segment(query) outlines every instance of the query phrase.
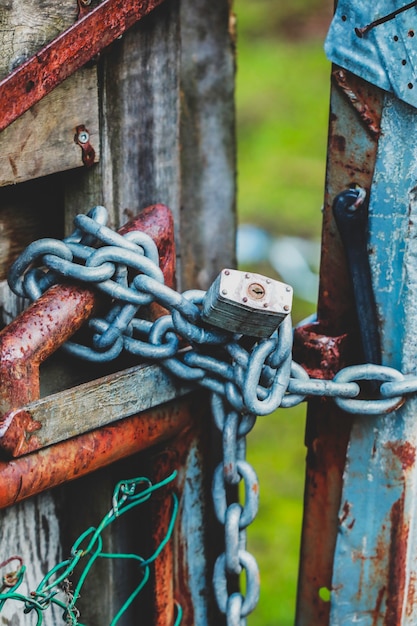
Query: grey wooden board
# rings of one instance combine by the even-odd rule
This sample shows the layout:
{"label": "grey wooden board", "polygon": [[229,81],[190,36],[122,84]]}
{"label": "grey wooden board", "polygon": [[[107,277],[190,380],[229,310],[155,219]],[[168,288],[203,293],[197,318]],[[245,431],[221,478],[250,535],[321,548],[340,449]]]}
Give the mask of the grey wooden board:
{"label": "grey wooden board", "polygon": [[[0,512],[0,555],[1,560],[17,555],[21,556],[27,568],[24,583],[18,591],[24,595],[29,595],[30,591],[34,590],[47,572],[63,559],[60,537],[57,504],[52,492],[45,492],[25,502],[19,503]],[[34,616],[23,614],[24,605],[20,602],[7,601],[0,615],[0,623],[4,626],[27,626],[33,623]],[[64,623],[62,619],[62,609],[53,606],[44,613],[44,620],[41,626],[56,626]],[[2,575],[11,570],[7,569],[2,570]]]}
{"label": "grey wooden board", "polygon": [[40,441],[40,447],[51,445],[160,405],[168,401],[182,396],[191,391],[192,386],[177,380],[169,375],[158,364],[135,367],[82,384],[78,386],[46,397],[26,405],[23,410],[28,411],[34,420],[40,422],[41,428],[33,433]]}
{"label": "grey wooden board", "polygon": [[0,133],[0,187],[74,168],[84,167],[81,148],[74,140],[77,126],[83,125],[89,130],[90,142],[95,151],[95,162],[98,162],[100,148],[97,79],[96,67],[80,70],[65,81],[42,100]]}
{"label": "grey wooden board", "polygon": [[182,0],[181,5],[181,125],[180,130],[181,154],[181,216],[180,227],[181,257],[180,268],[181,283],[185,288],[194,287],[206,290],[222,268],[235,266],[236,190],[236,154],[234,118],[235,24],[230,1],[218,1],[211,4],[205,0]]}
{"label": "grey wooden board", "polygon": [[[12,184],[72,168],[83,166],[80,147],[74,143],[75,126],[83,124],[89,129],[97,161],[99,156],[97,70],[93,67],[81,70],[71,77],[0,134],[0,186]],[[0,79],[6,77],[9,73],[51,41],[76,21],[78,12],[77,2],[73,0],[63,0],[58,3],[48,0],[26,0],[22,2],[10,0],[0,3]],[[98,3],[94,0],[91,7]]]}
{"label": "grey wooden board", "polygon": [[78,11],[77,1],[72,0],[61,0],[57,2],[50,0],[33,0],[22,2],[15,0],[6,0],[1,3],[0,8],[0,80],[4,77],[66,29],[76,20]]}

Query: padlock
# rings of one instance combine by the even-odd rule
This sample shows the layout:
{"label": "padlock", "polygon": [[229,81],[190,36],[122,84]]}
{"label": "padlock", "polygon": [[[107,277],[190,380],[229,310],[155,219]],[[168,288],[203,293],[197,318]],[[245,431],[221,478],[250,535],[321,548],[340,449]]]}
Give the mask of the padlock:
{"label": "padlock", "polygon": [[292,305],[293,290],[291,286],[259,274],[224,268],[207,292],[203,301],[202,318],[205,322],[232,332],[260,338],[269,337],[291,311]]}

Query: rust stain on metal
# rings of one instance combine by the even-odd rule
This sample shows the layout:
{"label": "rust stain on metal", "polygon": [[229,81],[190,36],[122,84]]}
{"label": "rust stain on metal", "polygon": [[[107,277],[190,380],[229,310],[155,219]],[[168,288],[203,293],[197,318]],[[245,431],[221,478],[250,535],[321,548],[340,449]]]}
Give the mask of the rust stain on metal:
{"label": "rust stain on metal", "polygon": [[325,626],[329,623],[330,603],[322,601],[319,595],[319,588],[332,588],[333,555],[336,541],[340,506],[340,492],[338,487],[341,482],[344,469],[345,456],[352,420],[331,403],[324,403],[318,399],[313,399],[309,403],[306,433],[307,459],[302,540],[300,561],[301,565],[300,573],[296,623],[306,623]]}
{"label": "rust stain on metal", "polygon": [[404,602],[407,560],[407,547],[408,543],[409,527],[404,518],[404,492],[400,499],[395,502],[391,509],[390,519],[391,525],[390,540],[388,548],[389,552],[387,589],[386,610],[383,626],[391,626],[401,623]]}
{"label": "rust stain on metal", "polygon": [[92,313],[94,304],[94,294],[86,289],[64,285],[53,287],[0,333],[0,373],[2,384],[0,391],[0,411],[4,413],[39,398],[39,365],[73,334]]}
{"label": "rust stain on metal", "polygon": [[339,522],[340,526],[348,517],[350,513],[350,505],[348,501],[345,501],[343,506],[342,509],[342,514],[340,517]]}
{"label": "rust stain on metal", "polygon": [[303,365],[311,377],[322,379],[332,379],[337,372],[349,362],[352,352],[350,339],[347,333],[337,336],[330,336],[326,334],[326,326],[317,322],[301,326],[296,328],[294,334],[294,357],[297,362]]}
{"label": "rust stain on metal", "polygon": [[[153,571],[151,582],[154,601],[152,608],[154,612],[152,623],[156,626],[163,626],[174,623],[175,602],[174,597],[174,581],[173,570],[174,566],[173,539],[171,539],[157,559]],[[177,490],[175,485],[170,484],[154,494],[150,507],[151,511],[149,520],[151,536],[149,550],[154,551],[160,545],[167,533],[172,514],[173,502],[171,492]],[[166,447],[151,456],[148,474],[153,482],[159,482],[178,468],[178,461],[176,452],[169,443]]]}
{"label": "rust stain on metal", "polygon": [[365,126],[372,136],[378,138],[380,134],[380,119],[381,111],[378,99],[374,101],[369,97],[369,93],[366,93],[366,83],[357,77],[352,80],[352,74],[346,70],[337,67],[332,74],[333,78],[338,86],[343,92],[358,114]]}
{"label": "rust stain on metal", "polygon": [[332,138],[331,142],[331,146],[332,150],[335,150],[339,152],[344,152],[346,148],[346,138],[342,135],[334,135]]}
{"label": "rust stain on metal", "polygon": [[28,411],[22,410],[16,410],[5,416],[6,420],[9,424],[7,431],[7,437],[6,439],[7,447],[12,446],[13,453],[19,456],[29,453],[39,448],[40,444],[39,440],[34,433],[41,429],[41,423],[33,419],[32,415]]}
{"label": "rust stain on metal", "polygon": [[33,453],[28,454],[8,462],[0,461],[0,509],[48,489],[87,474],[137,452],[142,451],[171,438],[188,427],[192,420],[191,400],[182,401],[168,404],[125,419],[118,422]]}
{"label": "rust stain on metal", "polygon": [[396,441],[394,442],[389,442],[385,444],[385,447],[389,448],[395,455],[401,463],[403,470],[409,470],[414,466],[416,458],[416,448],[411,444],[407,441],[401,442]]}
{"label": "rust stain on metal", "polygon": [[89,168],[94,164],[95,160],[95,151],[93,147],[90,142],[90,134],[87,128],[83,124],[76,127],[74,139],[75,143],[80,146],[82,154],[82,160],[85,167]]}
{"label": "rust stain on metal", "polygon": [[386,589],[384,585],[379,591],[378,593],[376,602],[375,607],[372,612],[372,626],[378,626],[379,620],[381,618],[382,614],[382,603],[385,595]]}
{"label": "rust stain on metal", "polygon": [[114,41],[136,22],[144,17],[163,2],[163,0],[104,0],[100,4],[85,15],[36,54],[19,66],[10,74],[0,82],[0,132],[72,74],[79,69]]}
{"label": "rust stain on metal", "polygon": [[406,613],[407,617],[409,617],[413,614],[415,605],[417,600],[417,578],[415,573],[413,572],[410,576],[409,580],[407,596]]}

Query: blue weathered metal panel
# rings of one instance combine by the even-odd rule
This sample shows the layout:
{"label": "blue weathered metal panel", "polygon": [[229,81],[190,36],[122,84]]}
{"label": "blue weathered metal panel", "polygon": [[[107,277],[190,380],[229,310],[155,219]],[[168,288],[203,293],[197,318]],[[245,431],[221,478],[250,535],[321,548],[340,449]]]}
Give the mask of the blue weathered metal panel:
{"label": "blue weathered metal panel", "polygon": [[[373,2],[365,2],[361,0],[339,0],[334,18],[325,45],[327,55],[331,61],[385,90],[392,92],[400,99],[417,107],[417,84],[415,79],[417,72],[417,47],[415,43],[417,34],[417,9],[402,0],[377,0]],[[399,9],[401,12],[393,16]]]}
{"label": "blue weathered metal panel", "polygon": [[[330,623],[334,626],[357,624],[364,626],[413,626],[417,621],[416,582],[417,578],[416,513],[416,449],[417,445],[416,400],[409,401],[395,413],[377,417],[359,416],[354,421],[347,454],[334,565]],[[416,373],[417,299],[417,205],[415,200],[417,177],[417,111],[392,96],[386,96],[382,117],[381,133],[369,204],[370,258],[376,301],[379,315],[383,364],[396,367],[405,373]]]}

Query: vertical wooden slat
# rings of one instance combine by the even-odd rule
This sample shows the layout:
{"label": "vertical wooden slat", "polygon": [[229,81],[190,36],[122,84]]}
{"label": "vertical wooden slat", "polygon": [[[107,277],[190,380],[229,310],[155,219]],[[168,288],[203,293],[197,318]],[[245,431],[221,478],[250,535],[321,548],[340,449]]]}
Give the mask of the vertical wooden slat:
{"label": "vertical wooden slat", "polygon": [[[178,222],[179,164],[178,126],[179,122],[179,92],[178,67],[180,47],[178,2],[168,0],[151,15],[126,33],[124,37],[113,45],[111,53],[104,58],[99,67],[101,119],[101,162],[80,176],[72,173],[66,177],[65,202],[66,230],[70,232],[73,216],[88,209],[95,204],[104,204],[110,213],[110,226],[117,227],[126,222],[143,208],[156,202],[161,202],[169,206]],[[126,590],[132,587],[134,574],[124,561],[97,562],[95,580],[89,580],[87,595],[100,597],[100,602],[91,602],[85,597],[80,600],[80,606],[90,626],[102,626],[114,615],[126,598]],[[107,510],[110,496],[120,470],[116,466],[100,474],[99,485],[92,477],[77,482],[77,494],[88,500],[93,495],[94,509],[102,514]],[[132,541],[138,529],[138,517],[143,513],[139,511],[116,528],[110,528],[105,540],[105,549],[112,552],[132,550]],[[140,470],[140,459],[121,464],[131,478]],[[129,626],[137,613],[133,607],[120,621],[121,626]],[[70,507],[68,513],[78,529],[82,530],[80,520],[75,520],[75,513]]]}
{"label": "vertical wooden slat", "polygon": [[[15,188],[1,188],[0,193],[0,209],[2,254],[0,276],[3,280],[0,284],[3,309],[3,322],[8,323],[11,314],[16,314],[16,302],[12,300],[4,280],[8,265],[17,253],[33,239],[43,235],[60,236],[61,232],[59,214],[60,209],[59,192],[54,184],[45,180],[27,182]],[[4,560],[13,555],[20,555],[27,568],[26,582],[21,592],[27,593],[34,589],[47,571],[62,558],[57,501],[51,493],[45,493],[5,510],[0,511],[0,560]],[[1,614],[2,620],[15,626],[24,626],[29,618],[23,614],[21,603],[7,602]],[[61,612],[53,608],[45,617],[45,626],[53,626],[59,622]],[[58,209],[58,215],[49,220],[52,206]],[[8,399],[10,407],[13,403],[13,394]]]}
{"label": "vertical wooden slat", "polygon": [[176,0],[167,0],[163,5],[125,34],[123,38],[113,45],[111,54],[105,56],[100,66],[101,132],[101,163],[79,176],[75,173],[68,175],[66,189],[66,210],[67,230],[71,230],[72,216],[84,211],[94,204],[104,204],[109,211],[113,228],[122,225],[146,206],[160,202],[170,207],[177,224],[179,216],[179,82],[178,73],[180,44],[178,4]]}
{"label": "vertical wooden slat", "polygon": [[235,262],[234,243],[235,221],[235,182],[236,162],[234,112],[234,75],[235,71],[233,17],[228,1],[182,0],[181,5],[181,34],[182,44],[181,67],[181,154],[182,176],[181,201],[181,259],[180,270],[183,284],[207,289],[220,269]]}

